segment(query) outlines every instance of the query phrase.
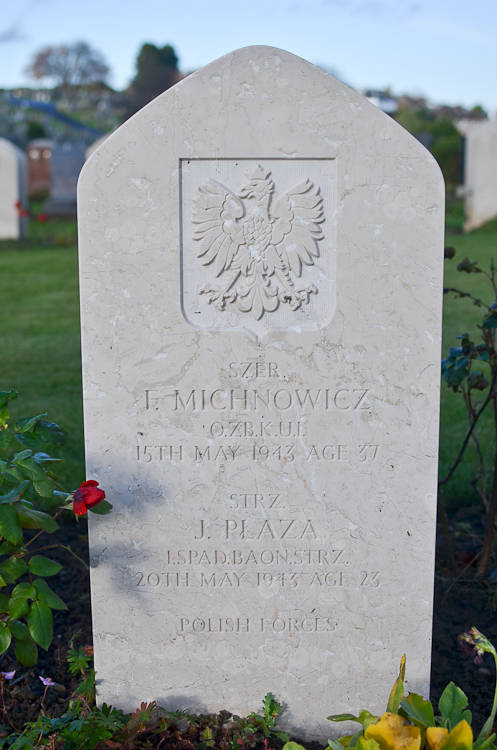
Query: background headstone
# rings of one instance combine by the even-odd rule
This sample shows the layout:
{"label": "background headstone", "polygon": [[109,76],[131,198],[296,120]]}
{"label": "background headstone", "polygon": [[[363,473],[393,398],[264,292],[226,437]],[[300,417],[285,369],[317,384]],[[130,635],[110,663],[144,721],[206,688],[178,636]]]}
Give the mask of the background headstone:
{"label": "background headstone", "polygon": [[465,212],[466,216],[465,231],[470,231],[477,228],[497,216],[497,121],[487,121],[469,130],[466,137],[465,158]]}
{"label": "background headstone", "polygon": [[27,185],[26,160],[23,151],[6,139],[0,138],[0,239],[20,239],[27,235],[27,214],[25,215],[27,207]]}
{"label": "background headstone", "polygon": [[227,709],[242,715],[259,708],[267,691],[286,705],[282,722],[298,736],[324,740],[335,732],[326,718],[332,711],[383,710],[403,653],[407,653],[407,688],[426,693],[429,686],[436,498],[444,219],[444,188],[439,166],[421,144],[376,107],[329,75],[289,53],[265,46],[239,50],[195,73],[160,96],[108,138],[85,165],[80,181],[79,210],[87,474],[101,483],[115,508],[108,517],[91,517],[92,602],[98,699],[129,709],[151,699],[167,707],[206,711]]}
{"label": "background headstone", "polygon": [[82,167],[85,161],[85,143],[66,141],[54,145],[51,156],[51,193],[50,198],[45,207],[45,211],[48,215],[63,216],[71,216],[76,214],[77,181]]}
{"label": "background headstone", "polygon": [[27,145],[26,150],[28,169],[28,194],[34,198],[40,197],[45,198],[50,194],[52,181],[51,168],[52,152],[54,148],[54,140],[44,138],[31,140]]}

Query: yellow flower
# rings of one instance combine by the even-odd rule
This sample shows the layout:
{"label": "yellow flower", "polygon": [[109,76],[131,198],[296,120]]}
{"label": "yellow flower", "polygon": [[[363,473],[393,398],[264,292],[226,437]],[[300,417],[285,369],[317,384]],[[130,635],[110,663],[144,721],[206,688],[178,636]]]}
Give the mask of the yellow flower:
{"label": "yellow flower", "polygon": [[426,731],[426,739],[428,747],[432,750],[444,750],[447,748],[453,748],[456,750],[472,750],[473,742],[473,734],[470,726],[465,720],[461,720],[450,732],[447,729],[439,727],[428,727]]}
{"label": "yellow flower", "polygon": [[421,733],[419,727],[407,725],[403,718],[397,714],[387,712],[382,715],[377,723],[371,725],[365,730],[364,735],[365,739],[370,740],[375,740],[379,745],[381,750],[420,750],[421,742]]}

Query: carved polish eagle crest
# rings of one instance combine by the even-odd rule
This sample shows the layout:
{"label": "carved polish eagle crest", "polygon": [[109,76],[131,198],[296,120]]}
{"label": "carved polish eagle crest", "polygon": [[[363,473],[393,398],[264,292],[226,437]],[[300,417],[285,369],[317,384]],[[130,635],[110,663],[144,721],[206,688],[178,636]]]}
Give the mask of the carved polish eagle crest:
{"label": "carved polish eagle crest", "polygon": [[202,283],[197,293],[206,295],[208,302],[222,312],[228,303],[233,304],[243,313],[250,313],[257,321],[286,302],[293,311],[308,303],[311,294],[317,294],[318,290],[314,284],[300,281],[303,266],[311,266],[319,255],[318,242],[323,239],[321,224],[324,220],[323,199],[318,188],[306,177],[274,197],[274,184],[270,177],[271,173],[260,165],[245,174],[246,180],[235,193],[215,179],[209,179],[199,187],[193,200],[192,221],[195,226],[192,238],[198,243],[197,256],[202,264],[212,268],[213,276],[219,280],[219,284]]}

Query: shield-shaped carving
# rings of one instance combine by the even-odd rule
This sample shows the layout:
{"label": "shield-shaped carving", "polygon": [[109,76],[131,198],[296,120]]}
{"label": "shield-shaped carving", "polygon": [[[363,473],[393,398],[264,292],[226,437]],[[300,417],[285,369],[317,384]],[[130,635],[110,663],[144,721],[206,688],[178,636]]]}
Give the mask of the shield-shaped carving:
{"label": "shield-shaped carving", "polygon": [[303,330],[317,329],[329,322],[333,310],[334,260],[332,221],[333,160],[233,159],[214,160],[193,159],[181,161],[182,201],[182,294],[184,315],[190,323],[201,328],[220,329],[246,328],[261,337],[266,331],[293,328]]}

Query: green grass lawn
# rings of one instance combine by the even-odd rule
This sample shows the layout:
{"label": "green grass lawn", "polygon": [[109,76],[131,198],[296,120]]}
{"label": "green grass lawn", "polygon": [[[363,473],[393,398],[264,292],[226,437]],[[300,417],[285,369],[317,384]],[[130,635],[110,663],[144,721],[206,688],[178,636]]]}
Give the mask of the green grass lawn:
{"label": "green grass lawn", "polygon": [[78,284],[76,248],[52,248],[32,250],[3,250],[0,242],[0,390],[18,389],[19,398],[11,404],[11,416],[16,418],[47,412],[49,420],[59,423],[69,434],[68,443],[62,448],[50,448],[53,455],[65,460],[56,470],[67,489],[75,489],[84,479],[84,462]]}
{"label": "green grass lawn", "polygon": [[[68,488],[75,488],[84,478],[79,311],[75,222],[68,221],[42,223],[31,222],[30,237],[20,246],[10,242],[0,242],[0,344],[1,348],[0,389],[5,390],[15,387],[20,393],[18,401],[13,403],[12,414],[16,418],[48,411],[48,418],[61,424],[70,435],[67,445],[54,451],[65,461],[59,472]],[[454,286],[473,292],[490,304],[494,302],[489,285],[481,274],[467,275],[456,270],[457,263],[467,256],[488,268],[492,255],[497,259],[497,225],[489,224],[485,229],[466,235],[451,235],[446,242],[456,248],[456,258],[445,262],[445,286]],[[442,383],[440,474],[445,475],[456,455],[467,428],[465,412],[461,397]],[[468,300],[456,298],[451,294],[444,297],[443,356],[447,356],[450,346],[458,346],[457,335],[467,332],[477,340],[481,311]],[[475,449],[470,445],[465,459],[445,491],[448,504],[469,505],[478,502],[471,481],[474,475]],[[481,443],[490,466],[493,450],[492,421],[490,411],[479,427]]]}

